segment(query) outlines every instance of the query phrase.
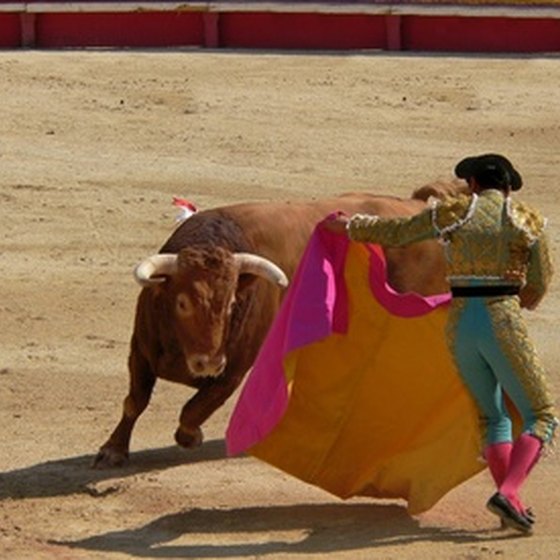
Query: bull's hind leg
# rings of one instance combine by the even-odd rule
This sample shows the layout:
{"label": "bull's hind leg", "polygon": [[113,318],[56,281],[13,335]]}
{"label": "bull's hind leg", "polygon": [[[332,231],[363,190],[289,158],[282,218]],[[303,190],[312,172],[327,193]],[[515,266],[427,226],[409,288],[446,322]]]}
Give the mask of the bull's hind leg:
{"label": "bull's hind leg", "polygon": [[154,387],[156,378],[148,362],[135,347],[133,342],[129,359],[129,369],[130,373],[129,392],[123,403],[123,414],[120,421],[107,441],[101,447],[92,465],[96,468],[109,468],[123,465],[128,461],[130,440],[133,428],[138,418],[147,407]]}
{"label": "bull's hind leg", "polygon": [[175,441],[183,447],[192,448],[202,445],[203,437],[201,426],[232,394],[239,385],[243,377],[243,374],[232,375],[226,371],[220,377],[205,379],[195,394],[184,406],[180,415],[179,426],[175,433]]}

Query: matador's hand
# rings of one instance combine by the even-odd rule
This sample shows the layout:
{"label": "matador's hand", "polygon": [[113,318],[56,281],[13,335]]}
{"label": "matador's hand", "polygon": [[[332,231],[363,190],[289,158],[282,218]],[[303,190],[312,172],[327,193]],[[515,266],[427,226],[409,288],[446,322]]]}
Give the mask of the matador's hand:
{"label": "matador's hand", "polygon": [[321,227],[326,230],[340,235],[347,235],[347,225],[349,221],[349,217],[341,214],[337,215],[333,214],[321,222]]}

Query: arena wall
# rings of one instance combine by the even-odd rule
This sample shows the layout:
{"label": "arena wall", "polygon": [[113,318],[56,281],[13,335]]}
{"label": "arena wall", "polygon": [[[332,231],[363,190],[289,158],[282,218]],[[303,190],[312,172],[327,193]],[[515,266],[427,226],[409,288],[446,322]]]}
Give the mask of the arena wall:
{"label": "arena wall", "polygon": [[313,0],[223,0],[215,2],[196,2],[82,0],[78,2],[52,1],[17,2],[0,0],[0,48],[173,47],[347,50],[366,49],[417,51],[532,53],[560,52],[560,0],[536,4],[530,0],[462,0],[452,3],[435,0],[419,0],[413,3],[399,1],[383,2],[376,0],[317,1]]}

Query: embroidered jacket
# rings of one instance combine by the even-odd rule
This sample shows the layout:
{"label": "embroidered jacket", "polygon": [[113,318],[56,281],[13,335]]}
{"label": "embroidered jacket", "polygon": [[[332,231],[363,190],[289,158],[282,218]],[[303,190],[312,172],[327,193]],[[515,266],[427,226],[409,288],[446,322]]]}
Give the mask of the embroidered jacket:
{"label": "embroidered jacket", "polygon": [[546,221],[539,212],[522,203],[503,196],[501,190],[487,189],[478,194],[462,195],[438,201],[429,208],[413,217],[385,219],[377,216],[357,214],[352,217],[348,225],[348,235],[352,240],[375,243],[388,246],[399,246],[436,237],[444,243],[447,260],[449,282],[453,286],[480,284],[519,285],[522,290],[522,300],[525,307],[534,308],[544,296],[552,275],[552,267],[545,231]]}

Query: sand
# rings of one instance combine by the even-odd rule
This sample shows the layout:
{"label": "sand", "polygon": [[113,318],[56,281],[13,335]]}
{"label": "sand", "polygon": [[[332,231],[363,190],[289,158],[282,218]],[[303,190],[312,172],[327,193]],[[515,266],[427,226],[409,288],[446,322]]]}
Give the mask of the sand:
{"label": "sand", "polygon": [[[137,261],[156,251],[172,231],[176,212],[171,203],[172,195],[184,196],[203,208],[245,200],[282,200],[357,190],[405,196],[429,180],[450,178],[455,164],[462,156],[497,150],[509,156],[524,175],[526,186],[519,196],[546,212],[553,255],[559,252],[558,154],[560,145],[560,61],[553,57],[500,57],[310,53],[102,50],[98,51],[4,51],[0,53],[0,305],[2,321],[0,367],[0,557],[4,559],[251,558],[423,559],[560,558],[560,466],[557,454],[538,464],[524,494],[539,516],[534,535],[529,538],[498,530],[496,519],[483,507],[493,488],[486,471],[445,496],[430,512],[410,518],[402,502],[361,499],[342,501],[249,457],[226,458],[223,438],[234,397],[205,424],[205,445],[194,451],[180,450],[172,441],[180,409],[192,390],[161,381],[133,436],[130,465],[122,469],[92,470],[93,457],[116,423],[127,388],[126,361],[138,288],[130,273]],[[559,288],[557,278],[541,308],[526,315],[529,327],[548,370],[555,395],[560,395],[558,330]]]}

